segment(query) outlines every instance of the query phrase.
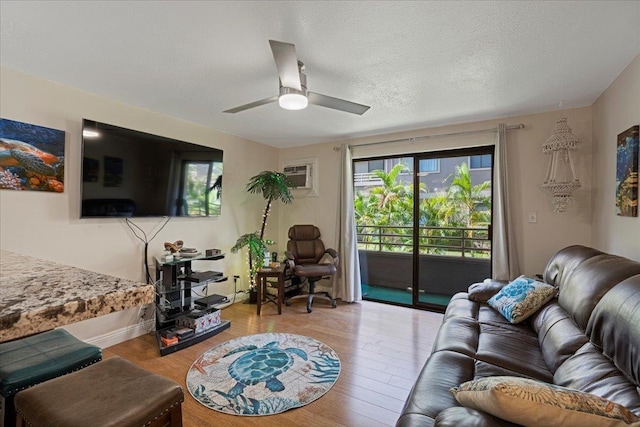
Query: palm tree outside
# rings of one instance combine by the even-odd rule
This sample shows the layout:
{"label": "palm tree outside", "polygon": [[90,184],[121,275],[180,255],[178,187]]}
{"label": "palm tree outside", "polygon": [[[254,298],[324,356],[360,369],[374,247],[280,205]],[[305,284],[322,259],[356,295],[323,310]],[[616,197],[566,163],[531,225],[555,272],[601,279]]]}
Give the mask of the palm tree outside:
{"label": "palm tree outside", "polygon": [[[436,244],[449,245],[453,242],[447,239],[459,239],[463,227],[468,238],[472,240],[478,232],[470,229],[487,227],[491,221],[490,181],[485,181],[474,185],[469,167],[465,161],[455,167],[455,172],[444,180],[445,188],[433,194],[429,194],[429,190],[424,183],[420,183],[419,194],[424,194],[419,203],[417,224],[426,228],[420,232],[421,244]],[[413,201],[414,193],[413,184],[402,183],[399,179],[399,174],[409,169],[400,163],[393,166],[389,171],[375,170],[370,173],[379,179],[381,184],[364,192],[357,192],[354,204],[356,225],[362,230],[361,249],[373,249],[377,246],[378,250],[412,252]],[[446,254],[452,251],[433,249],[433,253]],[[379,236],[375,237],[376,229]],[[484,256],[486,252],[478,254]]]}

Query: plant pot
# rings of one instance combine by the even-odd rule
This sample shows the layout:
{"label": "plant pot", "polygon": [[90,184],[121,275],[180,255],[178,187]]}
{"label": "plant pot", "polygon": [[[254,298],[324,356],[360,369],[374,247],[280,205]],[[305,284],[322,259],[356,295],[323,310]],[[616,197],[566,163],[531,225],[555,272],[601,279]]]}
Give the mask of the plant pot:
{"label": "plant pot", "polygon": [[257,291],[255,290],[250,290],[249,293],[249,303],[252,304],[257,304]]}

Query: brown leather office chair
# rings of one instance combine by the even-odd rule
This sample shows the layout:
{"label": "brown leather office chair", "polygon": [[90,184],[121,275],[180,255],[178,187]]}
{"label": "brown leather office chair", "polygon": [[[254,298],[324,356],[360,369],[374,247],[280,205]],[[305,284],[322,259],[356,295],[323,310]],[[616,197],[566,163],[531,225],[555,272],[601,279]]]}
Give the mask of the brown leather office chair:
{"label": "brown leather office chair", "polygon": [[[289,229],[288,234],[289,239],[286,253],[288,266],[293,273],[295,279],[301,281],[308,280],[308,293],[295,296],[285,301],[288,307],[293,299],[303,298],[307,298],[307,312],[312,313],[312,303],[315,297],[325,299],[331,302],[332,308],[336,308],[336,300],[330,296],[328,292],[315,293],[315,284],[321,279],[334,275],[339,261],[337,252],[333,249],[326,249],[320,237],[321,235],[319,229],[312,225],[294,225]],[[330,255],[333,259],[332,263],[326,262],[320,263],[325,254]]]}

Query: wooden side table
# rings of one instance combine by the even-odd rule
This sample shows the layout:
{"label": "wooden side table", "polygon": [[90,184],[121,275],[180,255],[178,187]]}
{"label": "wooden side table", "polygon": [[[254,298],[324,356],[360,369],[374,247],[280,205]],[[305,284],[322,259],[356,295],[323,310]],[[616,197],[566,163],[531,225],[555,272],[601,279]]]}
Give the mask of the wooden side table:
{"label": "wooden side table", "polygon": [[[282,264],[276,268],[264,268],[257,271],[257,280],[258,284],[257,291],[257,314],[260,315],[262,302],[274,302],[277,306],[279,316],[282,312],[282,305],[284,297],[285,275],[285,265]],[[277,278],[277,295],[275,298],[267,293],[267,278]]]}

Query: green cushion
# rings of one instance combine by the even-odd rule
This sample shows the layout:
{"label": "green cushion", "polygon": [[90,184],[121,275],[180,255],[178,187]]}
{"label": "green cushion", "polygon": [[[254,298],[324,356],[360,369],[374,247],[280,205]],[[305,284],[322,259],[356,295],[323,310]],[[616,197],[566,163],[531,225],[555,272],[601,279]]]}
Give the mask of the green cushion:
{"label": "green cushion", "polygon": [[6,398],[13,395],[19,391],[45,381],[77,370],[101,360],[102,356],[101,348],[84,342],[74,337],[64,329],[57,329],[13,341],[0,344],[0,394]]}

